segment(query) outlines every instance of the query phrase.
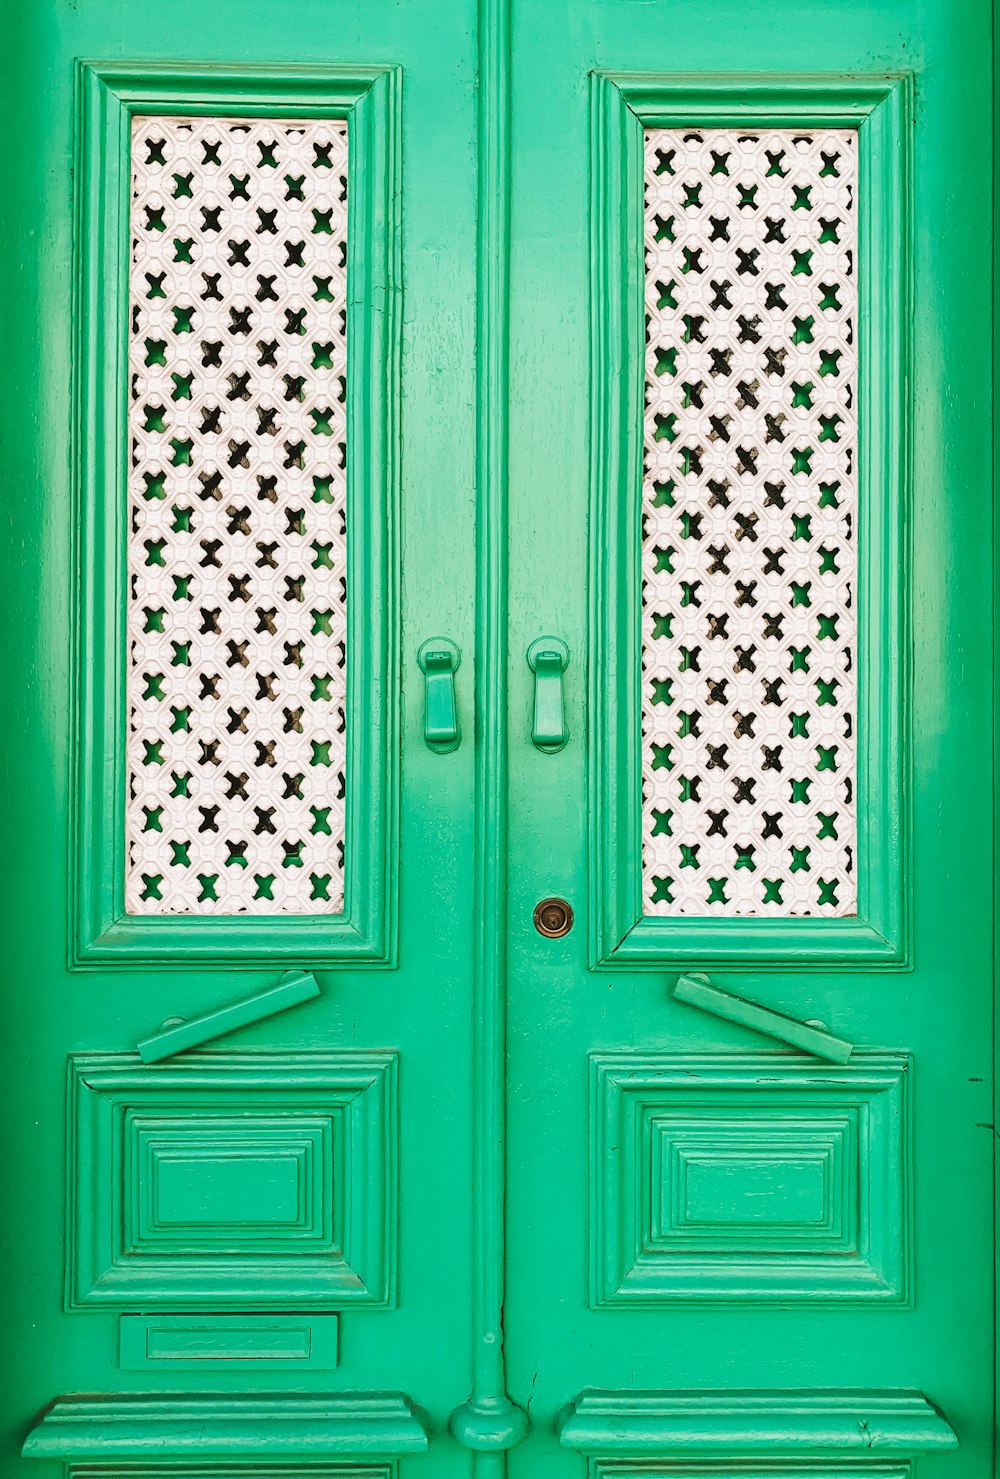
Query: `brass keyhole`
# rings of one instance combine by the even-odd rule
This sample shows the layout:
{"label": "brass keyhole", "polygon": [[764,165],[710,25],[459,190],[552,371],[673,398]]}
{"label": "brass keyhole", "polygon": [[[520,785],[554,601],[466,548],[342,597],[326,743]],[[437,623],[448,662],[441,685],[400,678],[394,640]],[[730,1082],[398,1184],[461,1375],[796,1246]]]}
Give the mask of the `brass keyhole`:
{"label": "brass keyhole", "polygon": [[534,924],[539,933],[549,938],[558,938],[568,933],[573,924],[573,910],[568,902],[559,898],[554,897],[544,899],[537,904],[534,911]]}

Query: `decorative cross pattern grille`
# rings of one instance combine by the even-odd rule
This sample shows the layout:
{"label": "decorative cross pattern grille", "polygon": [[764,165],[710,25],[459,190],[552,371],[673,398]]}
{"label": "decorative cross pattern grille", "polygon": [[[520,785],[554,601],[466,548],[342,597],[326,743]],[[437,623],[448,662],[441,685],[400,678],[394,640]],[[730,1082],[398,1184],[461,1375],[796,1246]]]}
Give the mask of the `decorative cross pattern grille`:
{"label": "decorative cross pattern grille", "polygon": [[129,914],[291,914],[339,912],[343,906],[346,639],[345,460],[347,129],[342,122],[148,117],[134,120],[132,139],[128,593],[126,905]]}
{"label": "decorative cross pattern grille", "polygon": [[856,133],[842,130],[762,131],[651,129],[645,134],[646,364],[643,567],[643,892],[645,913],[657,915],[848,915],[856,912],[855,839],[856,216]]}

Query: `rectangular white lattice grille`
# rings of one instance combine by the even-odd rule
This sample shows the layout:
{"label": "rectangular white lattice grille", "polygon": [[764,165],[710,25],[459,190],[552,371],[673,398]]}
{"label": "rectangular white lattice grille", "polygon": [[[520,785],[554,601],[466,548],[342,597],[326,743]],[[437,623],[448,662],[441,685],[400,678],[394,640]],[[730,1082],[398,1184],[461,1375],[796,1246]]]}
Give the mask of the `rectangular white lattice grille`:
{"label": "rectangular white lattice grille", "polygon": [[856,132],[840,130],[650,129],[645,134],[646,364],[643,569],[643,893],[646,914],[846,916],[856,912],[855,844],[856,611]]}
{"label": "rectangular white lattice grille", "polygon": [[346,597],[345,460],[347,129],[343,122],[146,117],[133,120],[130,271],[127,672],[126,908],[132,914],[294,914],[339,912],[343,906]]}

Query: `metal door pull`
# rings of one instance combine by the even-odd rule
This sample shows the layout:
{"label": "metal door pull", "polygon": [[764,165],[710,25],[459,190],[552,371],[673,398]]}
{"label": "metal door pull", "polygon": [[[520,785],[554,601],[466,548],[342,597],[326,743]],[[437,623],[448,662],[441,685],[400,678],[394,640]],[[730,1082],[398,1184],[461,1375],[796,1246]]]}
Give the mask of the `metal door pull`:
{"label": "metal door pull", "polygon": [[569,651],[565,642],[555,637],[542,637],[532,643],[526,654],[528,664],[535,676],[533,719],[531,736],[532,742],[537,749],[550,753],[558,751],[566,745],[568,737],[564,716],[562,675],[569,662]]}
{"label": "metal door pull", "polygon": [[458,720],[455,685],[455,674],[461,663],[460,648],[448,638],[433,638],[423,643],[417,653],[417,662],[425,676],[424,737],[426,745],[442,754],[457,749],[462,737]]}
{"label": "metal door pull", "polygon": [[838,1064],[846,1064],[853,1050],[853,1045],[832,1035],[822,1023],[800,1020],[714,987],[707,975],[687,974],[679,977],[672,990],[674,998],[724,1019],[775,1038],[816,1056]]}
{"label": "metal door pull", "polygon": [[311,973],[293,970],[284,973],[276,985],[251,997],[234,1002],[192,1020],[171,1019],[156,1033],[138,1043],[138,1052],[144,1063],[155,1063],[195,1046],[219,1037],[238,1028],[264,1019],[320,995],[319,985]]}

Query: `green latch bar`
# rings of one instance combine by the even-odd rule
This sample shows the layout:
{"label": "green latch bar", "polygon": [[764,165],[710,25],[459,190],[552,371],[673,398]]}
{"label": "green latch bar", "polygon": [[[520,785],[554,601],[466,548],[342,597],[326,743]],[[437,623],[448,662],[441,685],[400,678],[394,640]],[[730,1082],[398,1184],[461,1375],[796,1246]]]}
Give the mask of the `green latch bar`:
{"label": "green latch bar", "polygon": [[156,1063],[185,1050],[221,1036],[239,1028],[264,1019],[320,995],[320,989],[313,974],[295,970],[285,973],[275,986],[253,996],[231,1003],[205,1015],[188,1021],[180,1020],[171,1023],[138,1044],[138,1051],[144,1063]]}
{"label": "green latch bar", "polygon": [[418,665],[425,675],[424,738],[427,746],[443,754],[456,749],[462,739],[458,719],[454,676],[461,663],[461,653],[457,645],[448,638],[433,638],[423,643],[417,654]]}
{"label": "green latch bar", "polygon": [[527,662],[535,677],[532,742],[536,748],[549,753],[562,749],[569,740],[564,714],[562,675],[569,662],[569,649],[561,639],[543,636],[532,643],[527,652]]}
{"label": "green latch bar", "polygon": [[674,998],[724,1019],[780,1040],[815,1056],[840,1064],[847,1063],[853,1050],[853,1045],[832,1035],[823,1024],[799,1020],[722,990],[712,985],[708,977],[701,974],[687,974],[679,977],[672,990]]}

